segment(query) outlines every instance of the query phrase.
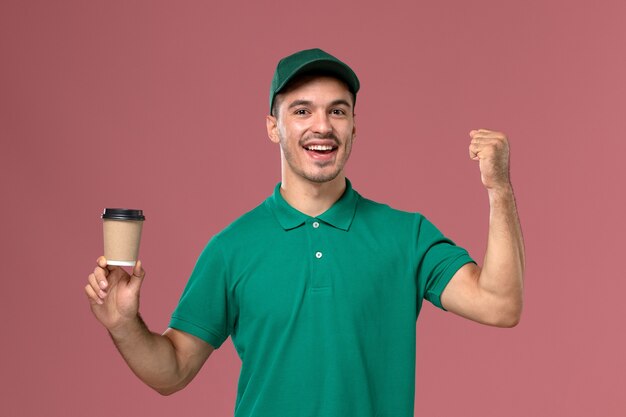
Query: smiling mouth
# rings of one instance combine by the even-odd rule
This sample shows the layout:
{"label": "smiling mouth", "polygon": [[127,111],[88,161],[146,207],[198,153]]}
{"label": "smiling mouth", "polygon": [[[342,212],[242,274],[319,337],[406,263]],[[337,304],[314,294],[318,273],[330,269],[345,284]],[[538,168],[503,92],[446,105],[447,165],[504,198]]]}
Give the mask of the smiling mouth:
{"label": "smiling mouth", "polygon": [[323,154],[327,154],[331,153],[337,149],[338,148],[337,146],[325,145],[311,145],[307,146],[303,146],[304,149],[308,151],[323,155]]}

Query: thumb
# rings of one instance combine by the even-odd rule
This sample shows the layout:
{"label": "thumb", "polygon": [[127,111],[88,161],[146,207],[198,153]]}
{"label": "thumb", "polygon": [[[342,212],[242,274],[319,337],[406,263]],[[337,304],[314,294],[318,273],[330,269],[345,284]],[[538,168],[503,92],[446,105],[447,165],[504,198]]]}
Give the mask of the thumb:
{"label": "thumb", "polygon": [[138,291],[142,284],[143,279],[145,276],[145,270],[143,269],[142,264],[140,260],[138,260],[133,268],[131,277],[130,278],[130,286],[135,287],[136,291],[137,289]]}

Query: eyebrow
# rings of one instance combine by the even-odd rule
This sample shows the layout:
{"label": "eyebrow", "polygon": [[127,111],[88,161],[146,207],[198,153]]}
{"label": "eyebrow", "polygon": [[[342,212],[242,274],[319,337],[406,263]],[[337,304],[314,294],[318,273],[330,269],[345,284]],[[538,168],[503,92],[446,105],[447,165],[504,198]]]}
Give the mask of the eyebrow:
{"label": "eyebrow", "polygon": [[332,102],[331,101],[331,106],[344,105],[349,108],[351,107],[351,104],[347,101],[343,99],[339,99]]}
{"label": "eyebrow", "polygon": [[291,108],[303,105],[311,105],[312,103],[311,101],[303,100],[296,100],[289,104],[288,109],[292,109]]}
{"label": "eyebrow", "polygon": [[[312,101],[306,100],[294,100],[288,107],[288,109],[299,106],[303,105],[305,106],[309,106],[313,104]],[[351,106],[349,102],[343,99],[338,99],[331,102],[330,105],[331,106],[343,105],[349,108],[351,108]]]}

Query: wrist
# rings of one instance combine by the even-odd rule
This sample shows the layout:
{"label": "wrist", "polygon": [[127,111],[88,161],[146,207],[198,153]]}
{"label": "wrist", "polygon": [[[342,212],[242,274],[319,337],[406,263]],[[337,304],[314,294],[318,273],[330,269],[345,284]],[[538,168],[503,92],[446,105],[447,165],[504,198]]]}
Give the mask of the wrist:
{"label": "wrist", "polygon": [[142,319],[139,314],[132,317],[123,319],[111,326],[107,327],[107,330],[112,338],[116,341],[120,341],[124,340],[131,339],[142,332],[142,330],[146,327]]}
{"label": "wrist", "polygon": [[509,182],[500,186],[489,188],[487,189],[490,203],[492,205],[496,205],[500,203],[507,203],[514,202],[514,195],[512,186]]}

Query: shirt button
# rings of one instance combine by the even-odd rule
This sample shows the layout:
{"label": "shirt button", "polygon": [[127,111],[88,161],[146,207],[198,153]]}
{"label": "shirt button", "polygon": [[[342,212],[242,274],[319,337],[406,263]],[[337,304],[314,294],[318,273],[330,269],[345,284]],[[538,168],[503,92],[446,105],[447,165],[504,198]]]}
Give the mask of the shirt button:
{"label": "shirt button", "polygon": [[318,224],[320,223],[316,221],[312,223],[313,228],[318,228],[320,224]]}
{"label": "shirt button", "polygon": [[319,259],[323,256],[322,252],[317,251],[315,255],[317,259]]}

